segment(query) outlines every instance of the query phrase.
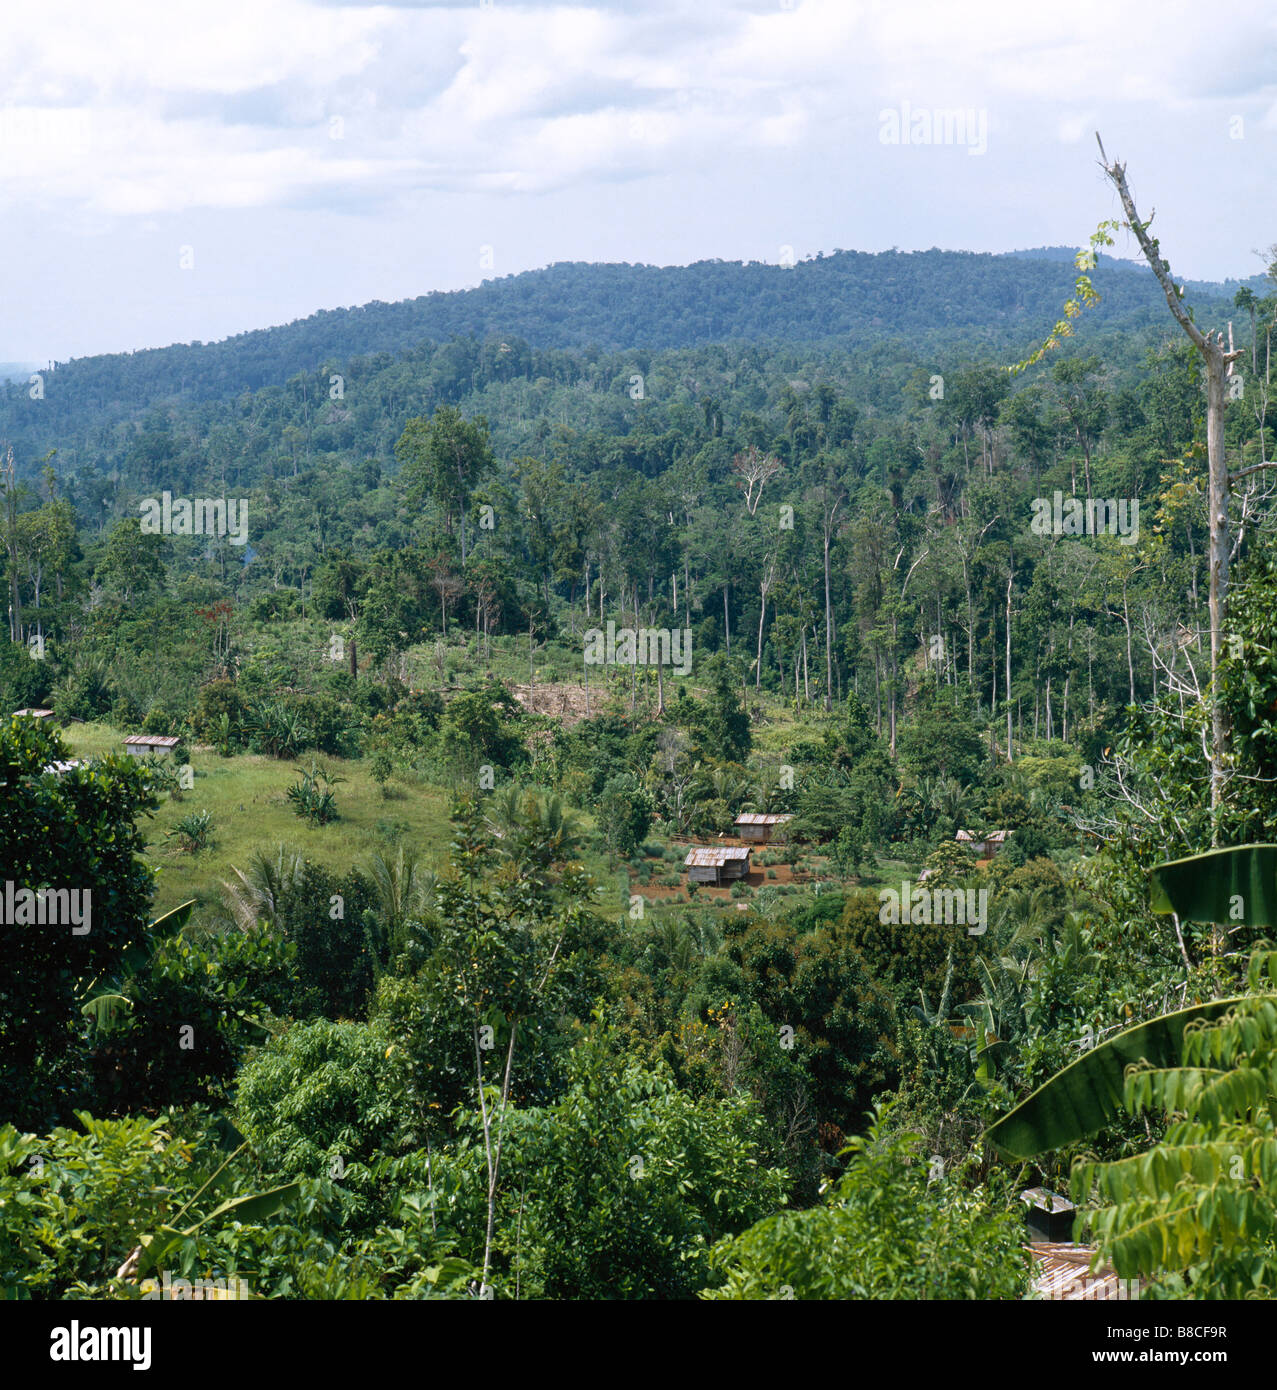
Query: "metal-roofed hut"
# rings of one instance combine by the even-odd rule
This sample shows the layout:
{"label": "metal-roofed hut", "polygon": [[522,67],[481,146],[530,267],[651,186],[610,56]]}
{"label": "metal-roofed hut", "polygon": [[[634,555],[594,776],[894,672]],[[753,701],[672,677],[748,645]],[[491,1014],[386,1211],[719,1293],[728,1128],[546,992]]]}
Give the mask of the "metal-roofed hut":
{"label": "metal-roofed hut", "polygon": [[1003,848],[1010,832],[1004,829],[999,829],[990,832],[982,837],[978,837],[969,830],[959,830],[955,837],[956,841],[973,850],[979,858],[990,858]]}
{"label": "metal-roofed hut", "polygon": [[127,736],[124,741],[126,755],[137,757],[144,757],[170,754],[178,745],[179,739],[175,736],[166,736],[142,734]]}
{"label": "metal-roofed hut", "polygon": [[751,849],[746,846],[739,847],[723,846],[719,847],[700,847],[690,850],[684,861],[687,869],[689,882],[705,883],[717,886],[745,877],[749,873]]}
{"label": "metal-roofed hut", "polygon": [[737,835],[740,839],[756,843],[765,844],[770,843],[774,832],[794,818],[791,814],[780,814],[742,813],[735,818],[734,827]]}

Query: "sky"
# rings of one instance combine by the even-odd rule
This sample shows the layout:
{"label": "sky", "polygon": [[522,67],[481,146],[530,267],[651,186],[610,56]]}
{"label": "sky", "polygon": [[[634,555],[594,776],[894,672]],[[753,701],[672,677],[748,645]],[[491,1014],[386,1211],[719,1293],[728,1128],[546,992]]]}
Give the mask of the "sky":
{"label": "sky", "polygon": [[950,249],[988,251],[1085,242],[1099,220],[1119,211],[1099,166],[1094,131],[1120,159],[1178,277],[1212,280],[1256,274],[1277,231],[1277,6],[1074,0],[1042,10],[1022,0],[902,0],[896,4],[833,0],[472,0],[471,4],[297,0],[50,0],[5,11],[0,62],[0,360],[36,363],[224,336],[374,299],[392,301],[568,260],[685,264],[704,259],[779,261],[835,250]]}

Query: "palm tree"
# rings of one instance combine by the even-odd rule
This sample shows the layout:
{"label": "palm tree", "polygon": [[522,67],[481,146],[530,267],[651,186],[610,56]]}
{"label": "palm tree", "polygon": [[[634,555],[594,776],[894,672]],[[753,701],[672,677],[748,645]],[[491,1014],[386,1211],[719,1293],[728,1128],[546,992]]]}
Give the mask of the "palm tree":
{"label": "palm tree", "polygon": [[247,931],[261,923],[273,925],[280,909],[282,899],[287,890],[300,888],[305,876],[305,861],[303,855],[280,844],[273,859],[258,849],[250,859],[247,873],[233,866],[232,870],[239,882],[234,884],[221,881],[223,903],[230,915],[230,919],[239,930]]}
{"label": "palm tree", "polygon": [[433,944],[433,926],[436,906],[437,875],[421,866],[415,852],[400,843],[394,859],[379,851],[372,854],[366,862],[365,871],[373,887],[378,909],[376,922],[371,924],[365,916],[364,931],[373,965],[374,975],[379,977],[402,948],[410,932],[418,934],[422,945],[427,949]]}
{"label": "palm tree", "polygon": [[559,872],[579,859],[582,841],[580,817],[566,807],[558,794],[541,794],[511,786],[489,797],[490,811],[485,821],[495,837],[497,854],[507,862],[518,865],[524,878],[530,880],[543,892],[554,884]]}
{"label": "palm tree", "polygon": [[434,907],[434,893],[437,879],[434,873],[423,868],[414,852],[401,843],[393,859],[380,851],[374,852],[366,862],[365,870],[372,884],[380,912],[392,932],[396,931],[411,917],[420,917]]}

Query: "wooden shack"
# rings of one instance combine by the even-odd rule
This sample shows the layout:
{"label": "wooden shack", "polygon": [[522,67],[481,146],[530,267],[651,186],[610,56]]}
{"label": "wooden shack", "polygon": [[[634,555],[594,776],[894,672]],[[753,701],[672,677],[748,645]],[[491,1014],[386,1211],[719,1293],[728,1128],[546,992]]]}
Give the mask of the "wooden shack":
{"label": "wooden shack", "polygon": [[774,814],[742,813],[735,818],[734,827],[738,838],[754,843],[766,844],[771,842],[773,835],[794,817],[789,814]]}
{"label": "wooden shack", "polygon": [[1004,846],[1010,832],[1003,829],[993,830],[981,838],[966,830],[959,830],[955,838],[957,842],[974,851],[978,858],[992,858]]}
{"label": "wooden shack", "polygon": [[176,736],[142,735],[128,735],[124,741],[126,754],[135,757],[159,756],[169,754],[177,747],[179,740]]}
{"label": "wooden shack", "polygon": [[749,847],[722,846],[718,847],[700,847],[691,849],[685,859],[689,882],[705,883],[717,886],[745,877],[749,872],[751,851]]}

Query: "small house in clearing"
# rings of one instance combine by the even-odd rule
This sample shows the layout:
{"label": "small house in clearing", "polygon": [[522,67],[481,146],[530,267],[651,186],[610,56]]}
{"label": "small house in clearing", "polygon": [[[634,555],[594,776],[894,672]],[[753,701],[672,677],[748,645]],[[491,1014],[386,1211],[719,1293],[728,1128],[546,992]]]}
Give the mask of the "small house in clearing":
{"label": "small house in clearing", "polygon": [[179,739],[174,736],[146,735],[128,735],[124,741],[126,754],[135,757],[157,756],[169,754],[178,746]]}
{"label": "small house in clearing", "polygon": [[41,720],[51,718],[54,712],[48,709],[32,708],[22,708],[13,712],[13,717],[27,717],[37,720]]}
{"label": "small house in clearing", "polygon": [[968,830],[959,830],[955,838],[957,842],[974,851],[978,858],[990,858],[1003,848],[1009,834],[1005,829],[997,829],[982,837],[978,837]]}
{"label": "small house in clearing", "polygon": [[794,818],[789,814],[774,814],[742,813],[735,818],[734,826],[737,835],[740,839],[756,843],[767,844],[781,827]]}
{"label": "small house in clearing", "polygon": [[700,847],[691,849],[685,859],[689,882],[704,883],[721,886],[725,883],[745,877],[749,872],[751,851],[749,847],[724,847]]}

